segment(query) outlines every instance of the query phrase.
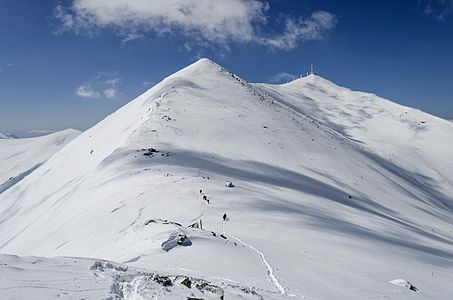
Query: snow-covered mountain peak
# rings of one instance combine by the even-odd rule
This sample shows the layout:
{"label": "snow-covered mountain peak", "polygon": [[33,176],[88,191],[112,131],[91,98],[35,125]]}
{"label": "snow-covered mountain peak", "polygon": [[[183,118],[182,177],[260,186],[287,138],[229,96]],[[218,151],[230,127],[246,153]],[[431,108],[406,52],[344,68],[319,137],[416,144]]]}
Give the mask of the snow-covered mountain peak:
{"label": "snow-covered mountain peak", "polygon": [[168,87],[178,87],[185,86],[190,83],[206,81],[207,82],[223,80],[238,80],[244,83],[246,82],[238,76],[229,71],[211,60],[207,58],[202,58],[197,61],[178,71],[164,79],[161,83],[156,86],[160,88],[166,85]]}
{"label": "snow-covered mountain peak", "polygon": [[199,75],[205,74],[218,75],[225,69],[216,63],[211,60],[207,58],[202,58],[182,69],[167,77],[166,79],[178,78],[185,77],[193,77]]}
{"label": "snow-covered mountain peak", "polygon": [[28,255],[96,257],[174,274],[195,275],[221,284],[226,282],[250,288],[266,300],[293,295],[295,299],[359,299],[375,297],[413,299],[387,282],[399,278],[406,278],[434,299],[447,299],[448,291],[441,290],[452,280],[450,269],[453,260],[451,229],[453,205],[451,195],[453,131],[434,117],[413,109],[401,106],[371,94],[349,91],[319,76],[312,75],[283,85],[254,84],[249,83],[207,59],[201,59],[165,79],[79,136],[23,180],[0,195],[0,253]]}
{"label": "snow-covered mountain peak", "polygon": [[306,88],[309,89],[313,89],[329,91],[336,91],[336,92],[344,90],[345,91],[350,91],[350,89],[340,86],[326,78],[323,77],[317,74],[308,74],[308,75],[301,77],[287,83],[281,84],[281,86],[292,88],[302,89]]}

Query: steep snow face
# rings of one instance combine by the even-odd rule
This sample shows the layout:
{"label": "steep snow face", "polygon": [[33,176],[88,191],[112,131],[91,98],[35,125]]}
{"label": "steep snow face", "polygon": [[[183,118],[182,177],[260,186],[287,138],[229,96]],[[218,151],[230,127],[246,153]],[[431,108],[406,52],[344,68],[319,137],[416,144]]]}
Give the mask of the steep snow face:
{"label": "steep snow face", "polygon": [[78,135],[80,131],[69,129],[45,136],[23,139],[0,139],[0,193],[1,193],[12,186],[34,170]]}
{"label": "steep snow face", "polygon": [[[436,299],[448,299],[450,292],[444,288],[453,278],[451,267],[453,260],[451,225],[453,221],[450,183],[424,173],[423,182],[401,163],[414,152],[409,146],[393,153],[397,157],[390,160],[373,141],[379,137],[382,143],[392,143],[395,139],[375,133],[369,124],[369,137],[362,129],[363,142],[346,129],[323,119],[303,93],[319,93],[319,101],[327,101],[336,86],[329,87],[331,92],[322,95],[315,83],[295,82],[292,93],[287,86],[252,85],[205,58],[169,77],[92,128],[83,133],[17,185],[0,195],[0,252],[24,255],[96,257],[175,274],[185,274],[207,279],[219,285],[229,283],[252,288],[260,294],[282,297],[325,299],[363,299],[369,297],[412,299],[423,295]],[[406,280],[418,288],[420,294],[388,282],[397,279]],[[440,159],[451,158],[445,164],[451,167],[453,156],[445,151]],[[445,133],[434,125],[431,130],[435,136]],[[434,155],[432,169],[441,164]],[[340,120],[340,113],[335,122],[347,123],[349,119]],[[444,167],[439,174],[446,176],[448,167]]]}

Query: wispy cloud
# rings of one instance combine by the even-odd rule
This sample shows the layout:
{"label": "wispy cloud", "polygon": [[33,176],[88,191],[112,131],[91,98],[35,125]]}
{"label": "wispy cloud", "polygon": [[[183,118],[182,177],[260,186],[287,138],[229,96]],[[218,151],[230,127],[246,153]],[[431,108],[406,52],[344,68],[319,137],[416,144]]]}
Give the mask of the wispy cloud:
{"label": "wispy cloud", "polygon": [[417,4],[418,8],[422,11],[425,16],[436,19],[443,22],[447,20],[453,13],[453,0],[417,0]]}
{"label": "wispy cloud", "polygon": [[82,85],[78,87],[75,93],[79,96],[85,98],[95,98],[100,97],[100,93],[96,91],[90,86],[88,84],[86,85]]}
{"label": "wispy cloud", "polygon": [[337,24],[334,14],[322,11],[315,12],[307,18],[286,18],[284,32],[277,34],[267,34],[263,29],[268,20],[267,11],[271,8],[267,2],[258,0],[155,0],[70,0],[67,5],[60,4],[55,7],[54,16],[58,22],[57,33],[72,31],[78,34],[83,33],[93,36],[104,29],[111,29],[115,31],[124,43],[150,36],[156,36],[181,35],[185,37],[184,48],[219,46],[229,49],[229,43],[258,43],[276,49],[290,50],[296,47],[300,42],[320,39]]}
{"label": "wispy cloud", "polygon": [[316,40],[322,39],[326,32],[333,28],[336,25],[337,21],[336,17],[332,14],[324,11],[318,11],[313,13],[308,19],[300,18],[296,19],[286,18],[285,31],[280,35],[269,37],[261,38],[259,42],[277,49],[288,50],[296,48],[299,42],[303,41]]}
{"label": "wispy cloud", "polygon": [[297,78],[299,76],[285,72],[281,72],[277,74],[276,74],[270,78],[270,81],[273,83],[285,83],[293,80]]}
{"label": "wispy cloud", "polygon": [[119,87],[121,84],[121,80],[118,72],[98,72],[96,76],[91,80],[81,85],[76,89],[75,94],[80,97],[87,98],[98,98],[102,97],[111,99],[121,96],[121,92],[119,91]]}

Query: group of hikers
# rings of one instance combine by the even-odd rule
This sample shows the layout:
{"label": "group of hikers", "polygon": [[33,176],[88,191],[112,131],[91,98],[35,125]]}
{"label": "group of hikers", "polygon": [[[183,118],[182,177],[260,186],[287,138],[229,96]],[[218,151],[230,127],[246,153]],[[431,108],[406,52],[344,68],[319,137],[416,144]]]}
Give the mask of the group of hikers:
{"label": "group of hikers", "polygon": [[[210,202],[210,201],[207,196],[207,195],[204,194],[202,188],[201,190],[200,188],[199,193],[204,196],[201,198],[209,204]],[[228,219],[227,220],[227,215],[225,212],[222,217],[223,219],[223,221],[227,221]]]}

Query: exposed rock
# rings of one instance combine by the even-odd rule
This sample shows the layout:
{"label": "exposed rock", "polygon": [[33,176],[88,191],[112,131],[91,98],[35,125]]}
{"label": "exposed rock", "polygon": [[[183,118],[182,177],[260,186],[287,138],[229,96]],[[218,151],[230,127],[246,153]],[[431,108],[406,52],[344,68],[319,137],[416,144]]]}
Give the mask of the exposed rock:
{"label": "exposed rock", "polygon": [[190,289],[192,284],[191,280],[187,277],[180,283],[183,285],[189,288]]}
{"label": "exposed rock", "polygon": [[124,297],[123,291],[121,287],[118,282],[114,282],[111,287],[111,294],[112,294],[116,295],[119,299],[123,299]]}
{"label": "exposed rock", "polygon": [[200,228],[199,222],[196,222],[188,226],[190,228],[198,228],[196,229]]}
{"label": "exposed rock", "polygon": [[219,297],[219,299],[223,300],[224,298],[224,290],[221,288],[217,286],[206,283],[196,284],[197,289],[198,289],[204,294],[208,294],[215,295]]}
{"label": "exposed rock", "polygon": [[147,221],[147,223],[146,221],[144,225],[149,225],[151,223],[157,223],[157,221],[152,219],[150,220]]}
{"label": "exposed rock", "polygon": [[187,298],[187,300],[205,300],[203,298],[199,298],[195,296],[191,295],[190,294]]}
{"label": "exposed rock", "polygon": [[129,269],[128,268],[127,266],[115,265],[109,262],[105,262],[97,261],[90,267],[90,270],[95,271],[104,272],[106,268],[107,269],[116,270],[116,271],[125,272]]}
{"label": "exposed rock", "polygon": [[155,274],[153,278],[154,281],[160,284],[165,287],[169,286],[173,286],[173,282],[172,281],[168,276],[164,276],[156,274]]}
{"label": "exposed rock", "polygon": [[396,280],[389,281],[389,283],[403,287],[405,287],[412,291],[417,292],[419,292],[419,289],[417,288],[408,281],[407,281],[403,279],[394,279]]}
{"label": "exposed rock", "polygon": [[103,272],[104,270],[104,266],[101,261],[96,261],[90,268],[90,270]]}
{"label": "exposed rock", "polygon": [[166,241],[161,244],[161,248],[167,252],[179,245],[180,246],[191,246],[192,244],[191,240],[183,233],[183,232],[179,231],[170,235],[170,236]]}

